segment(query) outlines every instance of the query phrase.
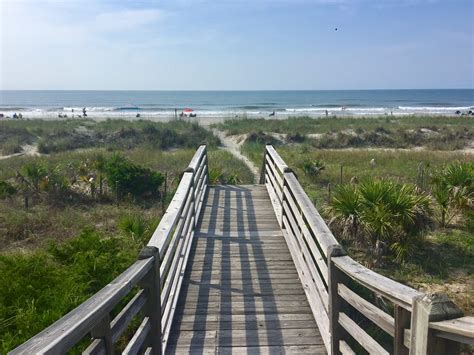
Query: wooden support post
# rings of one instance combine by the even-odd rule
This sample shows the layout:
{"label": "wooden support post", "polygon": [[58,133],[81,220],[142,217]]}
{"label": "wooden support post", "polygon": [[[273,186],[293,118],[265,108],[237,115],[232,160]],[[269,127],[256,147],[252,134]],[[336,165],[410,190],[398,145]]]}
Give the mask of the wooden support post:
{"label": "wooden support post", "polygon": [[332,258],[347,255],[340,245],[332,245],[328,247],[327,256],[328,274],[329,320],[331,339],[330,355],[337,355],[341,354],[339,347],[340,340],[346,340],[343,339],[345,331],[339,323],[339,314],[342,309],[342,300],[339,296],[338,291],[338,284],[344,280],[345,276],[343,272],[336,267],[332,259]]}
{"label": "wooden support post", "polygon": [[[294,173],[292,169],[286,166],[283,170],[283,183],[281,187],[282,194],[281,207],[281,220],[280,227],[283,227],[283,217],[285,216],[285,212],[284,203],[286,201],[286,197],[284,191],[286,186],[288,189],[288,191],[291,191],[290,188],[287,183],[287,174],[292,174],[296,177],[298,177]],[[299,231],[301,228],[301,226],[298,226]]]}
{"label": "wooden support post", "polygon": [[265,149],[263,159],[263,163],[261,169],[260,179],[259,183],[261,184],[265,184],[265,179],[266,163],[267,149],[268,143],[265,147]]}
{"label": "wooden support post", "polygon": [[191,194],[191,207],[190,205],[191,213],[191,218],[195,217],[194,218],[193,225],[193,230],[197,223],[195,216],[196,218],[196,207],[197,205],[195,199],[195,172],[194,168],[190,167],[188,167],[185,171],[185,173],[188,172],[192,173],[192,177],[190,186],[191,190],[190,192]]}
{"label": "wooden support post", "polygon": [[450,300],[446,294],[438,293],[433,294],[428,294],[417,297],[413,300],[413,309],[411,322],[410,355],[426,355],[424,354],[437,355],[447,354],[454,355],[459,354],[460,350],[459,344],[451,340],[436,337],[429,331],[429,322],[432,322],[457,318],[463,315],[462,311]]}
{"label": "wooden support post", "polygon": [[394,346],[393,344],[394,350],[394,355],[409,355],[409,350],[404,344],[404,330],[409,329],[410,325],[411,317],[411,313],[407,310],[400,306],[395,305],[394,318],[395,323]]}
{"label": "wooden support post", "polygon": [[140,253],[138,259],[146,259],[152,257],[154,258],[154,264],[150,271],[144,278],[141,283],[147,294],[147,303],[145,307],[145,314],[150,318],[151,327],[147,341],[153,350],[153,354],[158,355],[162,355],[162,344],[161,313],[161,299],[160,276],[160,269],[161,263],[159,249],[151,246],[145,246]]}
{"label": "wooden support post", "polygon": [[92,329],[91,334],[92,338],[97,339],[102,339],[104,343],[105,347],[105,351],[107,355],[114,355],[114,348],[110,324],[110,316],[107,314],[101,321],[101,322]]}

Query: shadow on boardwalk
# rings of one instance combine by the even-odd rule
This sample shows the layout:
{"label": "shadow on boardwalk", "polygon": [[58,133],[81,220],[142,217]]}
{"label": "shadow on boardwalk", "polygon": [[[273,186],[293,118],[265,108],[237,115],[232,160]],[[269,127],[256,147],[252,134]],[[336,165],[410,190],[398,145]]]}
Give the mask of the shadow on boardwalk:
{"label": "shadow on boardwalk", "polygon": [[175,322],[168,344],[167,353],[225,353],[229,352],[272,353],[325,353],[323,344],[293,263],[264,186],[217,186],[211,187],[204,203],[203,213],[200,217],[178,305]]}

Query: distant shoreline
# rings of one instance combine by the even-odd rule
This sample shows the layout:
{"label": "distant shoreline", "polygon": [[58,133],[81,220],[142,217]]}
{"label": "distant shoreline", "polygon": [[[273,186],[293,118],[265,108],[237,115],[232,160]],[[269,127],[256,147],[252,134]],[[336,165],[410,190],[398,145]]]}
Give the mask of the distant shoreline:
{"label": "distant shoreline", "polygon": [[[385,118],[422,117],[457,117],[474,118],[474,115],[444,114],[428,114],[424,113],[412,114],[389,114],[367,115],[335,114],[326,116],[304,115],[280,115],[278,113],[274,116],[255,116],[241,115],[215,116],[197,115],[197,117],[178,117],[177,120],[184,120],[198,123],[204,126],[208,126],[212,124],[223,122],[227,120],[237,119],[248,119],[285,120],[295,118],[300,118],[307,117],[315,119],[332,118],[375,119]],[[87,117],[81,117],[77,115],[68,115],[65,117],[46,116],[42,117],[31,117],[25,116],[21,119],[16,119],[9,117],[1,117],[0,121],[42,120],[49,121],[76,120],[88,119],[99,122],[109,120],[125,120],[129,121],[142,120],[146,120],[154,122],[169,122],[177,119],[173,116],[156,116],[140,114],[140,116],[132,115],[110,116],[101,116],[87,115]]]}

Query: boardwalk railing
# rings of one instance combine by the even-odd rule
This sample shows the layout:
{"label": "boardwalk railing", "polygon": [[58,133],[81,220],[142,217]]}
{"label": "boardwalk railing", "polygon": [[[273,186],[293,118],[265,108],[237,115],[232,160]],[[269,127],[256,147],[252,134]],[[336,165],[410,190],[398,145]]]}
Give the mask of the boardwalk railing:
{"label": "boardwalk railing", "polygon": [[[302,188],[296,176],[271,145],[266,145],[264,160],[260,183],[265,184],[307,297],[327,350],[331,354],[349,354],[360,353],[361,348],[371,354],[459,354],[459,343],[474,344],[474,317],[462,317],[462,312],[443,294],[426,295],[374,272],[366,268],[347,256]],[[367,325],[365,329],[360,325],[362,321]],[[391,341],[387,342],[387,337],[380,333],[386,333]],[[369,333],[378,334],[377,340]]]}
{"label": "boardwalk railing", "polygon": [[[141,251],[137,261],[120,275],[96,294],[53,324],[14,350],[9,354],[32,354],[43,353],[52,354],[65,353],[90,333],[92,341],[85,351],[86,354],[113,354],[114,345],[136,316],[140,317],[141,322],[124,351],[125,354],[135,354],[139,352],[161,354],[165,351],[191,245],[192,237],[208,183],[208,172],[206,146],[200,146],[183,175],[176,192],[167,210],[146,247]],[[137,288],[139,289],[115,317],[111,320],[110,312]]]}

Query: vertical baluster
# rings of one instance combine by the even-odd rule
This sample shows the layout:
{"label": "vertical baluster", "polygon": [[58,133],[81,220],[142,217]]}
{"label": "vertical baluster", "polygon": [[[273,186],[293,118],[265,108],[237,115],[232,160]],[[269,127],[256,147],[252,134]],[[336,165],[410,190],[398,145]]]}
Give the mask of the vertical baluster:
{"label": "vertical baluster", "polygon": [[459,343],[446,339],[436,337],[429,331],[429,322],[445,320],[457,318],[463,315],[462,311],[450,300],[446,294],[439,293],[435,294],[428,294],[417,297],[413,300],[413,307],[411,323],[411,329],[410,350],[409,354],[422,354],[439,355],[446,354],[455,355],[460,353],[460,348]]}
{"label": "vertical baluster", "polygon": [[395,310],[394,317],[395,323],[394,346],[394,355],[409,355],[409,350],[404,344],[404,330],[410,328],[411,313],[407,310],[400,306],[395,305]]}
{"label": "vertical baluster", "polygon": [[151,324],[151,329],[146,343],[151,346],[154,355],[161,355],[162,351],[161,307],[161,298],[160,275],[160,269],[161,263],[159,249],[152,246],[145,246],[141,251],[138,258],[141,259],[146,259],[152,257],[155,259],[152,267],[148,273],[141,282],[142,287],[146,290],[147,296],[147,303],[145,307],[145,314],[149,317]]}
{"label": "vertical baluster", "polygon": [[111,329],[110,324],[110,317],[108,313],[101,321],[100,323],[95,326],[91,332],[92,338],[97,339],[102,339],[105,346],[105,350],[107,355],[114,355],[114,345],[113,345]]}
{"label": "vertical baluster", "polygon": [[327,253],[328,275],[328,285],[329,307],[329,318],[331,338],[331,344],[330,355],[337,355],[341,354],[339,346],[340,340],[344,340],[345,331],[339,323],[339,314],[342,310],[342,300],[338,293],[338,284],[343,282],[345,278],[344,273],[337,268],[333,262],[332,258],[346,255],[344,249],[339,245],[331,245],[328,249]]}

